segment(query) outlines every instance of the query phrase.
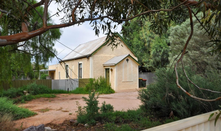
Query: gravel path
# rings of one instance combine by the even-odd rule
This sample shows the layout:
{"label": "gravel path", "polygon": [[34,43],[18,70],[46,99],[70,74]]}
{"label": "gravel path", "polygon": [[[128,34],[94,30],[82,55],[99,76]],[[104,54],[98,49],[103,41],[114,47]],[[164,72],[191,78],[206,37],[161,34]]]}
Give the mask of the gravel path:
{"label": "gravel path", "polygon": [[[33,100],[24,104],[20,104],[19,106],[21,107],[28,108],[28,109],[37,113],[37,115],[28,118],[22,119],[15,121],[15,127],[18,128],[22,126],[24,128],[28,127],[33,125],[34,126],[42,124],[52,123],[55,124],[59,124],[66,120],[72,119],[76,119],[76,112],[78,108],[77,104],[75,103],[79,103],[82,107],[86,105],[82,98],[83,96],[88,97],[88,95],[74,94],[60,94],[53,98],[41,98]],[[125,92],[120,92],[112,94],[104,95],[99,95],[99,107],[106,100],[106,104],[110,104],[114,106],[114,110],[119,110],[119,111],[123,110],[125,111],[129,109],[137,109],[141,103],[139,99],[137,99],[138,95],[138,91],[123,91]]]}

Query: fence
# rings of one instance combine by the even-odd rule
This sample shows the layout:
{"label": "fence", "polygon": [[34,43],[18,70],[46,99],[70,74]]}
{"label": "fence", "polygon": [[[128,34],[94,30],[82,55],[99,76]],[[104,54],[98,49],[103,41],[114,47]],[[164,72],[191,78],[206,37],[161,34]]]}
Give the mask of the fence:
{"label": "fence", "polygon": [[90,78],[82,78],[84,79],[79,79],[79,87],[85,87],[87,83],[88,84],[90,82]]}
{"label": "fence", "polygon": [[4,87],[2,88],[6,90],[12,87],[14,88],[18,88],[35,82],[36,84],[43,85],[47,86],[47,87],[52,89],[53,90],[57,89],[60,90],[65,90],[67,91],[74,90],[78,87],[85,87],[87,83],[88,84],[90,79],[88,78],[84,78],[86,79],[67,79],[51,80],[52,79],[46,80],[14,80],[10,83],[5,83],[7,82],[0,83],[0,87]]}
{"label": "fence", "polygon": [[14,80],[12,81],[10,82],[12,83],[8,83],[4,82],[0,83],[0,87],[1,87],[6,90],[12,87],[15,88],[17,88],[28,85],[29,84],[34,83],[47,86],[47,87],[51,88],[52,84],[52,81],[50,80]]}
{"label": "fence", "polygon": [[75,90],[78,86],[79,88],[79,80],[77,79],[64,79],[62,80],[52,80],[52,90],[56,90],[54,89],[59,90],[64,90],[68,91]]}
{"label": "fence", "polygon": [[216,127],[214,124],[216,115],[213,116],[209,122],[208,119],[211,113],[217,112],[218,111],[215,111],[211,112],[199,115],[192,117],[177,121],[166,124],[151,128],[142,131],[221,131],[221,117],[219,117],[218,122],[217,120]]}

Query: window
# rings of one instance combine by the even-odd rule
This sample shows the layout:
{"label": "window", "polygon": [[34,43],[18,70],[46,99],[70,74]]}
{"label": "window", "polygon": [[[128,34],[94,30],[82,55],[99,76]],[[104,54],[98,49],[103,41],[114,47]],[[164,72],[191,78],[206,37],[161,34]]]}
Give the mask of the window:
{"label": "window", "polygon": [[78,63],[78,78],[81,79],[82,77],[82,63]]}
{"label": "window", "polygon": [[68,65],[65,65],[66,74],[66,78],[70,77],[69,76],[69,75],[68,72],[69,74],[68,69],[69,71]]}

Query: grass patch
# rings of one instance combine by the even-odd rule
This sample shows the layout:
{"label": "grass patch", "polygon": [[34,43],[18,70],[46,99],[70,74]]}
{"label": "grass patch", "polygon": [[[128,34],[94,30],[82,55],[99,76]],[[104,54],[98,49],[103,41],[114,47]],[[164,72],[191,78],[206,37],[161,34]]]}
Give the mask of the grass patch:
{"label": "grass patch", "polygon": [[49,108],[44,108],[46,109],[40,109],[39,112],[44,113],[50,110]]}
{"label": "grass patch", "polygon": [[12,120],[15,120],[28,117],[35,115],[37,114],[27,109],[23,108],[21,108],[13,104],[13,101],[8,99],[9,98],[4,97],[0,97],[0,115],[9,114],[13,115],[12,116]]}
{"label": "grass patch", "polygon": [[14,103],[25,103],[26,101],[30,101],[34,99],[41,98],[53,98],[57,96],[53,94],[39,94],[37,95],[24,95],[17,98],[13,99]]}

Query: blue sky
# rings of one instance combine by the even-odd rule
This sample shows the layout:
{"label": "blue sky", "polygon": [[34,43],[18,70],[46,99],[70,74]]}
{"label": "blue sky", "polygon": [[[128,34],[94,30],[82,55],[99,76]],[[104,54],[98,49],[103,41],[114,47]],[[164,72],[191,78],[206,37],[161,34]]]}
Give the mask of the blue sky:
{"label": "blue sky", "polygon": [[[61,28],[62,34],[59,40],[55,42],[55,46],[54,47],[57,51],[58,55],[57,56],[62,59],[63,58],[69,53],[72,51],[66,47],[62,45],[63,44],[65,45],[72,49],[74,49],[80,44],[96,39],[100,37],[105,36],[102,32],[102,30],[100,34],[99,33],[99,37],[97,36],[89,23],[90,22],[85,22],[84,24],[77,26],[79,25],[70,26],[72,27]],[[56,5],[53,3],[50,4],[49,9],[50,14],[54,14],[57,10],[57,5]],[[57,64],[58,62],[59,61],[55,58],[54,58],[47,64],[50,65]],[[55,23],[59,24],[60,22],[59,17],[55,16],[51,18],[54,22]],[[121,25],[119,25],[116,31],[115,29],[114,31],[120,32],[121,28]],[[61,17],[64,14],[60,14]],[[61,44],[58,42],[61,42]]]}

